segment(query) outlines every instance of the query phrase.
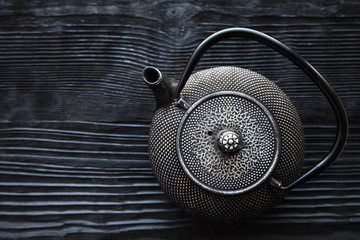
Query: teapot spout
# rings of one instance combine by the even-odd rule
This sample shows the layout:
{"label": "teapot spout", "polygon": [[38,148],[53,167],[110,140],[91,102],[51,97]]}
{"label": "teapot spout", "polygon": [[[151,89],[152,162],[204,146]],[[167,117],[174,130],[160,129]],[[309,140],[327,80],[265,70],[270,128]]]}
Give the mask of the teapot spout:
{"label": "teapot spout", "polygon": [[178,85],[178,81],[177,80],[172,78],[168,78],[160,72],[157,68],[149,66],[145,67],[142,73],[143,79],[148,86],[150,87],[153,92],[156,103],[157,109],[169,104],[175,99],[175,95],[176,89]]}

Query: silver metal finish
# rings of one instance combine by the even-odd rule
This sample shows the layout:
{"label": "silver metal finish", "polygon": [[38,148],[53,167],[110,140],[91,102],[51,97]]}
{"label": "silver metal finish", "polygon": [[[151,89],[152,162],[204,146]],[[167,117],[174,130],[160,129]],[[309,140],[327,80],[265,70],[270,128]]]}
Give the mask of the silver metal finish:
{"label": "silver metal finish", "polygon": [[178,105],[186,110],[190,107],[190,104],[188,102],[187,103],[185,99],[181,98],[180,98],[177,103],[178,103]]}
{"label": "silver metal finish", "polygon": [[[162,188],[175,203],[189,213],[210,221],[236,222],[251,217],[259,215],[272,208],[284,198],[286,193],[276,188],[271,183],[273,177],[278,182],[286,185],[297,179],[304,158],[304,138],[300,120],[295,108],[291,103],[288,97],[272,82],[260,74],[245,69],[234,67],[219,67],[201,71],[192,75],[186,83],[180,95],[192,106],[186,111],[174,101],[157,110],[150,129],[149,150],[153,170]],[[235,128],[228,124],[220,128],[212,128],[213,134],[209,137],[209,128],[204,131],[203,138],[192,135],[192,142],[186,139],[190,130],[199,128],[205,118],[197,120],[191,125],[189,121],[202,106],[208,106],[208,110],[200,112],[210,112],[220,108],[224,113],[214,118],[223,121],[233,119],[245,123],[246,121],[239,118],[236,113],[242,111],[241,106],[254,106],[260,114],[254,114],[253,118],[266,120],[264,125],[279,130],[281,147],[279,151],[278,160],[268,178],[248,191],[243,191],[236,194],[227,194],[217,193],[205,188],[194,181],[184,170],[178,155],[180,149],[182,154],[189,154],[191,147],[201,152],[210,145],[217,149],[217,133],[223,130],[231,130],[240,134],[243,139],[243,147],[239,152],[246,148],[247,141],[246,136],[239,126]],[[250,180],[247,184],[239,171],[227,171],[223,167],[223,172],[213,175],[214,181],[200,180],[210,185],[212,189],[217,188],[223,191],[229,191],[243,189],[256,184],[259,180]],[[255,148],[269,150],[269,156],[273,156],[276,149],[275,130],[267,130],[263,140],[273,142],[268,145],[254,145]],[[266,170],[261,170],[261,166],[270,169],[273,162],[271,162],[272,157],[265,157],[269,163],[255,167],[248,171],[250,176],[266,176]],[[268,116],[259,105],[245,97],[245,98],[239,96],[247,96],[261,103],[270,114],[276,123],[277,127],[270,123]],[[223,96],[224,94],[205,100],[210,95],[225,91],[235,92],[240,95]],[[222,185],[222,176],[228,176],[236,182],[229,181]],[[209,158],[216,159],[218,155],[227,155],[219,151]],[[260,162],[254,157],[246,157],[251,162]],[[224,117],[226,112],[233,113],[230,118]],[[179,145],[177,150],[176,141],[180,133]],[[191,157],[195,160],[197,154],[195,150]],[[237,156],[236,152],[228,156]],[[199,174],[192,174],[200,179]],[[249,103],[241,103],[241,101],[249,101]],[[189,116],[183,116],[189,111]],[[192,107],[199,101],[198,106]],[[226,104],[222,103],[226,98]],[[202,167],[203,171],[208,168]],[[236,161],[231,163],[236,165]],[[237,181],[243,185],[238,185]]]}
{"label": "silver metal finish", "polygon": [[[238,153],[241,149],[243,144],[242,141],[241,135],[233,130],[223,130],[218,134],[217,139],[217,145],[220,151],[221,151],[226,154],[231,154]],[[212,131],[209,131],[208,134],[212,136]]]}
{"label": "silver metal finish", "polygon": [[[218,194],[233,195],[248,191],[258,186],[269,177],[276,164],[280,150],[280,135],[276,122],[269,111],[257,100],[245,94],[231,91],[221,91],[209,95],[202,98],[192,105],[184,115],[180,123],[177,133],[176,144],[177,154],[181,165],[188,176],[197,184],[204,189]],[[237,151],[240,144],[240,134],[242,138],[242,149]],[[223,150],[218,148],[218,140],[224,146]]]}

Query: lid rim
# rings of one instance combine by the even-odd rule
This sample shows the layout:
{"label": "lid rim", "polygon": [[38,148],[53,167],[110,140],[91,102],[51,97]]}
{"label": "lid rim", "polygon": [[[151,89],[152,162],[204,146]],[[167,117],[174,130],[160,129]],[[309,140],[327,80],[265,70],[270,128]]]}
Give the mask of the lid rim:
{"label": "lid rim", "polygon": [[[280,155],[281,147],[281,142],[280,131],[276,121],[269,110],[260,102],[256,99],[246,94],[240,92],[232,91],[221,91],[219,92],[213,93],[203,97],[190,106],[187,110],[183,116],[181,120],[177,131],[176,140],[176,148],[178,159],[182,168],[188,177],[197,185],[204,189],[213,193],[224,195],[235,195],[244,193],[249,191],[259,186],[267,180],[271,175],[278,161]],[[189,116],[192,112],[196,108],[203,103],[213,98],[221,97],[222,96],[234,96],[238,97],[243,98],[255,104],[265,113],[271,124],[275,139],[274,142],[275,145],[274,150],[272,162],[264,174],[258,179],[254,182],[245,187],[233,190],[234,189],[222,189],[211,186],[203,182],[196,177],[192,173],[188,168],[183,158],[182,153],[182,146],[181,141],[183,128],[186,121]]]}

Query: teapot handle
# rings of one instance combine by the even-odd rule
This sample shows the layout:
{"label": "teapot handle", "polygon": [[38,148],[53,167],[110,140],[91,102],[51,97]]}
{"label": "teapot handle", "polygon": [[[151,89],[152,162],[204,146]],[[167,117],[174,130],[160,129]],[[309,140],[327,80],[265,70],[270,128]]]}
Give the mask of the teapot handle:
{"label": "teapot handle", "polygon": [[309,78],[311,78],[327,98],[336,116],[337,126],[336,138],[330,151],[327,156],[305,174],[286,186],[277,186],[284,191],[288,191],[300,184],[303,183],[321,172],[331,164],[341,153],[344,147],[348,133],[348,119],[343,104],[333,89],[329,84],[315,68],[303,58],[293,50],[277,40],[265,34],[258,31],[246,28],[229,28],[217,32],[213,34],[206,39],[196,48],[188,62],[180,81],[176,91],[176,98],[180,100],[180,94],[184,86],[203,54],[213,45],[225,38],[233,37],[235,36],[248,38],[262,43],[275,50],[290,60],[307,74]]}

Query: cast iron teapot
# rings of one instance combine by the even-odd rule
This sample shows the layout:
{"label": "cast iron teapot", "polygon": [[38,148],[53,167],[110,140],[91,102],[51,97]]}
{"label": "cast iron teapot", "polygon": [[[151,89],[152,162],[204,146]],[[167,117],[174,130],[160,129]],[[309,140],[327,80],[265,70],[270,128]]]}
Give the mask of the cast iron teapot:
{"label": "cast iron teapot", "polygon": [[[272,208],[281,201],[289,190],[318,174],[340,155],[346,141],[348,130],[347,116],[341,101],[326,80],[305,60],[288,47],[266,34],[248,28],[230,28],[215,33],[202,42],[193,53],[187,65],[180,81],[165,77],[159,70],[153,67],[146,67],[143,71],[143,79],[154,92],[157,108],[150,130],[149,151],[153,170],[162,188],[175,203],[189,213],[210,221],[236,222],[259,215]],[[246,37],[262,43],[274,49],[289,59],[301,69],[315,82],[331,104],[337,118],[337,135],[333,147],[325,158],[305,174],[298,177],[304,157],[304,135],[299,115],[290,100],[278,86],[265,77],[255,72],[238,67],[218,67],[204,70],[191,74],[197,63],[208,48],[222,39],[234,36]]]}

